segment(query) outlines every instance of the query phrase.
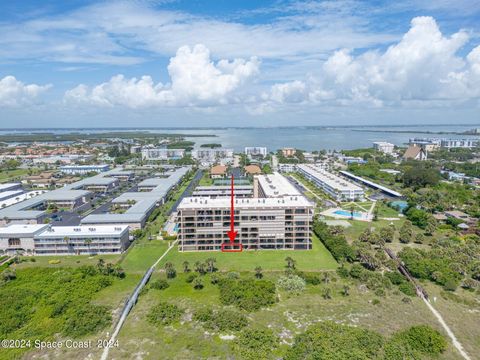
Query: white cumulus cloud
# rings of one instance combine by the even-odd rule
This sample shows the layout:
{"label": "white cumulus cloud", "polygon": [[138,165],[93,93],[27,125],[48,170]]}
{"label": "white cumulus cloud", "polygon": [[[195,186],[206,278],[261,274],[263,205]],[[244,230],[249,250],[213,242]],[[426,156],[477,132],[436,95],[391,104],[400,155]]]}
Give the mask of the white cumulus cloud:
{"label": "white cumulus cloud", "polygon": [[39,95],[49,89],[51,85],[26,84],[18,80],[13,76],[6,76],[0,80],[0,105],[7,107],[14,107],[22,105],[27,105],[35,103],[38,99]]}
{"label": "white cumulus cloud", "polygon": [[[384,51],[372,50],[356,55],[349,49],[341,49],[336,51],[322,64],[320,74],[301,82],[297,81],[272,85],[266,101],[281,103],[307,101],[313,102],[334,101],[338,104],[346,105],[363,103],[372,106],[379,106],[389,104],[400,104],[411,101],[420,102],[464,101],[480,96],[480,46],[476,47],[465,57],[458,55],[459,51],[470,39],[465,31],[460,31],[448,37],[442,34],[435,20],[431,17],[417,17],[411,20],[411,27],[398,43],[392,45]],[[286,96],[294,91],[296,96]]]}
{"label": "white cumulus cloud", "polygon": [[258,74],[260,63],[256,56],[249,59],[220,60],[215,64],[210,57],[210,51],[204,45],[198,44],[192,49],[188,46],[183,46],[178,49],[175,56],[171,58],[168,67],[168,72],[171,80],[169,84],[155,83],[150,76],[143,76],[139,79],[135,78],[128,79],[121,75],[114,76],[109,81],[90,88],[82,84],[66,92],[63,100],[69,102],[84,102],[108,106],[120,105],[132,108],[151,106],[208,106],[228,103],[231,95],[245,83]]}

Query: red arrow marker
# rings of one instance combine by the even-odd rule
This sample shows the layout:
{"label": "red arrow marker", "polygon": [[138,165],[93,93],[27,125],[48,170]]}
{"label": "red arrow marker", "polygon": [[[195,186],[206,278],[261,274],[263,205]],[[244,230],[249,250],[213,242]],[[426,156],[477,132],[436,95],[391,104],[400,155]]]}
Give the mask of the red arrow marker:
{"label": "red arrow marker", "polygon": [[234,177],[232,173],[231,180],[231,205],[230,224],[230,231],[226,232],[230,240],[230,243],[233,245],[235,239],[238,233],[238,232],[234,230]]}

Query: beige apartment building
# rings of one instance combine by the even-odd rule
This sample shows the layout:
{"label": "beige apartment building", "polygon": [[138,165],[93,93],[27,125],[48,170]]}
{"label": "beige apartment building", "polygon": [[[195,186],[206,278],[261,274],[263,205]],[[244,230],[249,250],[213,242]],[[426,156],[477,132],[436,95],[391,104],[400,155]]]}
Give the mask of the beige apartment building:
{"label": "beige apartment building", "polygon": [[[311,237],[311,231],[314,208],[314,204],[298,192],[282,175],[277,173],[270,175],[260,175],[255,178],[255,197],[249,198],[236,198],[234,202],[235,211],[234,216],[235,230],[239,232],[235,241],[241,243],[244,250],[307,250],[312,248]],[[177,218],[179,247],[179,251],[217,251],[221,250],[222,243],[230,243],[227,234],[230,228],[230,211],[231,205],[229,197],[189,197],[182,200],[177,209]]]}

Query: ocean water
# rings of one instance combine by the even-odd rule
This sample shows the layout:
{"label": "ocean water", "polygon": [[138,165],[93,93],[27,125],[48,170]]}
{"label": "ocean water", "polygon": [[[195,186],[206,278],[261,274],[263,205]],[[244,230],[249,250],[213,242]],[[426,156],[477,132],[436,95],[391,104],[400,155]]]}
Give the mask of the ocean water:
{"label": "ocean water", "polygon": [[[243,151],[245,146],[265,146],[270,151],[284,147],[294,147],[308,151],[319,150],[335,150],[371,147],[373,141],[385,141],[400,145],[407,144],[410,137],[466,138],[471,136],[455,134],[434,134],[440,132],[462,132],[474,128],[479,128],[480,124],[476,125],[465,125],[394,126],[383,126],[319,127],[277,127],[255,128],[204,128],[200,129],[184,128],[155,128],[83,129],[8,129],[0,130],[0,134],[17,133],[36,133],[45,132],[63,134],[71,132],[84,133],[95,133],[113,131],[148,131],[152,133],[174,133],[202,135],[213,135],[217,137],[197,137],[187,138],[195,142],[195,147],[208,143],[221,143],[223,147],[232,148],[237,152]],[[480,136],[472,136],[478,139]]]}

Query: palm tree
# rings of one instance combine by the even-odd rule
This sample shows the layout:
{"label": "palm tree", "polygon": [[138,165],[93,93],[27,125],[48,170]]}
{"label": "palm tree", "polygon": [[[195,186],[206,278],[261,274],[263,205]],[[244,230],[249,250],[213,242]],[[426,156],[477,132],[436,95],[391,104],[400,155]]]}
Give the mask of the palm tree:
{"label": "palm tree", "polygon": [[190,271],[189,266],[190,265],[188,261],[184,261],[183,264],[183,269],[184,273],[186,273]]}
{"label": "palm tree", "polygon": [[88,238],[84,240],[84,243],[87,247],[89,255],[90,253],[90,246],[92,243],[92,239],[90,238]]}
{"label": "palm tree", "polygon": [[330,281],[330,277],[329,273],[325,272],[323,274],[323,279],[322,279],[325,284],[328,284]]}
{"label": "palm tree", "polygon": [[323,289],[322,296],[325,299],[331,299],[331,289],[328,287],[327,287]]}
{"label": "palm tree", "polygon": [[263,270],[261,266],[257,266],[255,269],[255,276],[258,280],[259,279],[263,278],[263,274],[262,272]]}
{"label": "palm tree", "polygon": [[287,263],[287,267],[288,269],[292,269],[292,270],[296,268],[296,261],[291,257],[289,256],[285,258],[285,260]]}
{"label": "palm tree", "polygon": [[195,265],[195,271],[203,275],[205,272],[205,267],[204,263],[200,262],[201,261],[196,261],[194,267]]}
{"label": "palm tree", "polygon": [[213,272],[215,271],[215,267],[216,259],[214,258],[209,258],[206,260],[206,264],[209,272]]}
{"label": "palm tree", "polygon": [[344,285],[342,291],[342,295],[345,296],[349,296],[350,294],[350,289],[348,285]]}
{"label": "palm tree", "polygon": [[165,265],[165,267],[167,278],[174,278],[176,275],[176,271],[173,264],[171,262],[167,262]]}

